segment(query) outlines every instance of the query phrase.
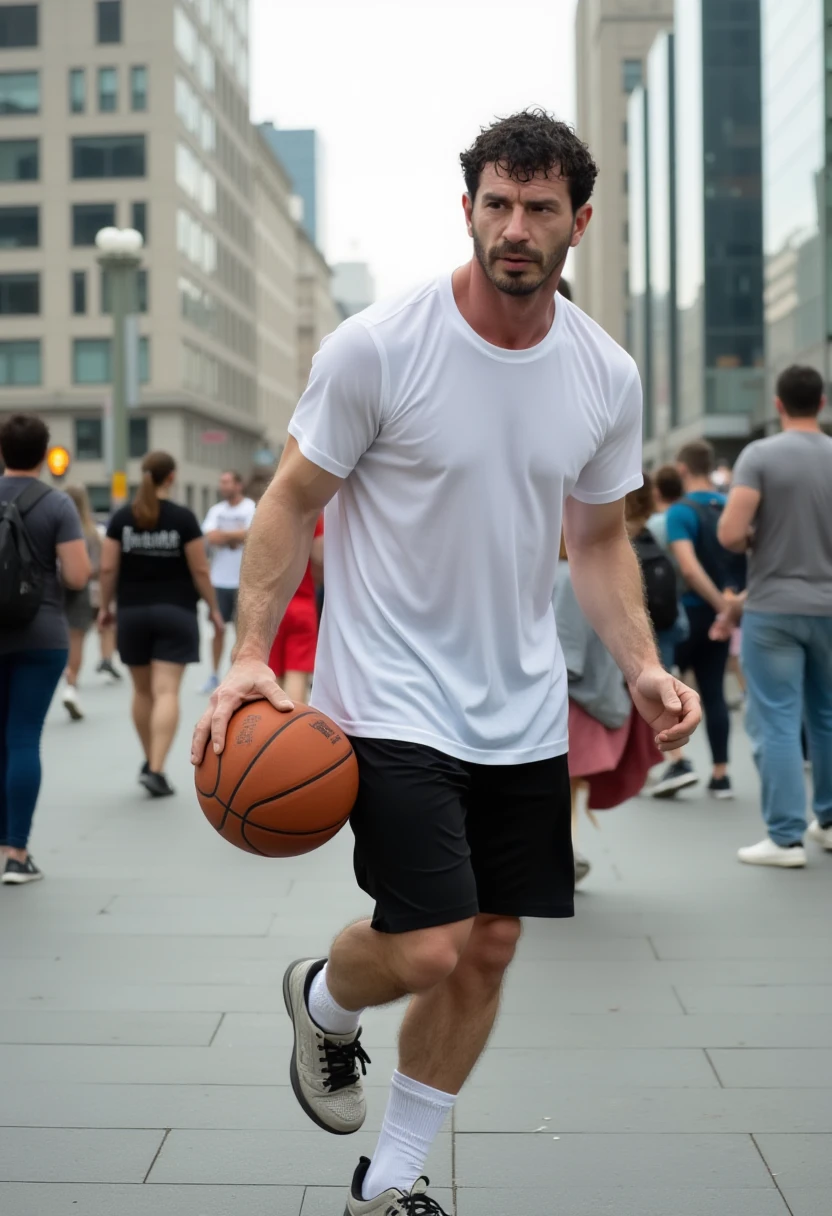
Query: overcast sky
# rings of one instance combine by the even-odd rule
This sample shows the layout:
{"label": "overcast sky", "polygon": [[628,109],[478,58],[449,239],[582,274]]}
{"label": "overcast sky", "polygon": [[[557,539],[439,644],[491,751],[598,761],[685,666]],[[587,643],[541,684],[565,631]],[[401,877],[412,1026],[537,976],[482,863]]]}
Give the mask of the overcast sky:
{"label": "overcast sky", "polygon": [[459,201],[463,190],[458,154],[494,116],[539,104],[574,122],[574,0],[356,0],[251,0],[252,116],[255,122],[270,119],[281,127],[314,127],[321,133],[325,151],[326,192],[323,219],[323,241],[329,261],[366,259],[376,277],[380,297],[462,264],[471,255]]}

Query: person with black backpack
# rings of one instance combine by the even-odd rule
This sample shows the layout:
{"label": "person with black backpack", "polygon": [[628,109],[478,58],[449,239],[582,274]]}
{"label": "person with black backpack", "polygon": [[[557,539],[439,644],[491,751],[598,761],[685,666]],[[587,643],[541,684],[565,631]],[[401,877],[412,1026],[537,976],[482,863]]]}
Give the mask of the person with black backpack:
{"label": "person with black backpack", "polygon": [[711,479],[715,456],[713,446],[706,439],[687,443],[678,453],[676,461],[686,495],[667,511],[667,531],[669,546],[687,586],[683,599],[690,626],[690,637],[677,648],[677,662],[681,671],[692,670],[699,687],[714,770],[708,788],[717,799],[732,799],[733,792],[728,771],[728,753],[730,722],[724,689],[725,670],[729,652],[729,641],[712,638],[710,634],[717,617],[727,611],[731,592],[741,592],[745,584],[745,558],[722,547],[716,531],[727,499],[714,489]]}
{"label": "person with black backpack", "polygon": [[49,441],[48,427],[36,416],[19,414],[7,418],[0,427],[0,452],[6,471],[0,478],[0,848],[4,856],[3,885],[26,885],[42,877],[27,848],[41,781],[40,741],[44,720],[68,656],[68,640],[63,588],[82,590],[91,575],[90,564],[78,512],[68,496],[49,488],[39,480]]}

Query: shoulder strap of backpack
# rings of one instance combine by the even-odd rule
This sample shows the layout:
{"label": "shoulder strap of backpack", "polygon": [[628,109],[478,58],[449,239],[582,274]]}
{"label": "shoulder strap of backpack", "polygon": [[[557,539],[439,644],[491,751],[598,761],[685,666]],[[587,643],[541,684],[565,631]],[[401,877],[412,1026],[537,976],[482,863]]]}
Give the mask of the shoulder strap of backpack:
{"label": "shoulder strap of backpack", "polygon": [[45,497],[52,493],[52,488],[41,482],[36,481],[27,487],[14,501],[20,515],[23,519],[35,505]]}

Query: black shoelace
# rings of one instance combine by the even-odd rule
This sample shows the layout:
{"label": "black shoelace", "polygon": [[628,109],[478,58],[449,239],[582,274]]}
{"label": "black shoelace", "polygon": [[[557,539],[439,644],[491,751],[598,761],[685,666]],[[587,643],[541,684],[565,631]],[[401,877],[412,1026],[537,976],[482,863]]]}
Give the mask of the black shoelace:
{"label": "black shoelace", "polygon": [[325,1065],[324,1072],[329,1073],[323,1085],[332,1093],[355,1084],[359,1079],[357,1065],[360,1065],[362,1075],[366,1075],[366,1067],[371,1061],[360,1042],[361,1029],[351,1043],[337,1044],[324,1037],[321,1044],[321,1062]]}
{"label": "black shoelace", "polygon": [[436,1201],[423,1192],[406,1195],[397,1201],[403,1212],[410,1216],[448,1216]]}

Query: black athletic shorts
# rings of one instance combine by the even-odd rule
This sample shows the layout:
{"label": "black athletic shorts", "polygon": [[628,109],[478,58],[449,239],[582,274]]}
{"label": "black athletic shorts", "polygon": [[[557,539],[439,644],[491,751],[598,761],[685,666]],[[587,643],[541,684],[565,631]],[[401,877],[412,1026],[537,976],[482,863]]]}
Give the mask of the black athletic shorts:
{"label": "black athletic shorts", "polygon": [[155,660],[183,665],[198,662],[200,645],[198,620],[196,610],[168,604],[119,607],[117,615],[117,645],[122,661],[128,666],[146,666]]}
{"label": "black athletic shorts", "polygon": [[351,738],[359,766],[359,793],[350,820],[355,839],[354,865],[358,883],[376,902],[372,926],[381,932],[400,933],[453,923],[482,913],[518,917],[562,918],[574,916],[574,864],[571,831],[571,802],[567,755],[521,765],[485,765],[461,761],[419,743]]}
{"label": "black athletic shorts", "polygon": [[238,588],[233,588],[215,587],[215,591],[219,610],[223,619],[226,624],[233,623],[236,617],[238,594]]}

